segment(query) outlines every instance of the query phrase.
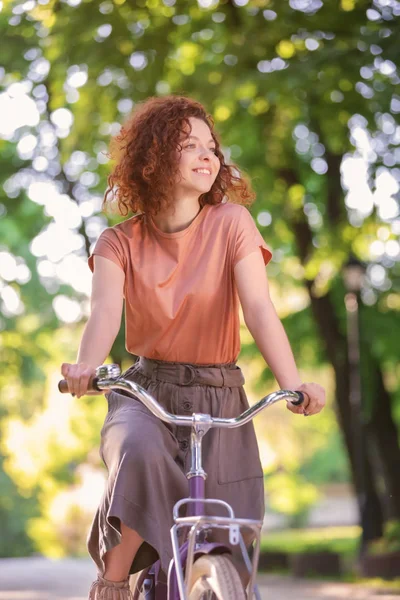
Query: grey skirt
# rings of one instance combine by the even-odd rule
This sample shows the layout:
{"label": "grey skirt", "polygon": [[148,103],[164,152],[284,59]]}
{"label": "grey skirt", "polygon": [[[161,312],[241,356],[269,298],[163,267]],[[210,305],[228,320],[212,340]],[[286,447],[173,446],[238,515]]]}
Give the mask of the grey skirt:
{"label": "grey skirt", "polygon": [[[134,530],[145,540],[135,557],[130,572],[134,573],[150,565],[160,557],[162,570],[167,573],[172,554],[170,529],[173,524],[172,512],[174,504],[180,499],[188,496],[188,482],[185,476],[190,467],[190,427],[177,427],[164,423],[150,413],[140,401],[128,397],[123,393],[112,391],[107,396],[109,409],[101,433],[100,453],[109,473],[105,490],[88,536],[88,549],[100,572],[104,573],[104,554],[121,542],[120,522]],[[237,416],[249,407],[243,387],[244,379],[240,368],[234,364],[204,366],[158,361],[141,358],[123,375],[147,389],[170,413],[188,415],[197,412],[228,418]],[[210,429],[203,441],[203,466],[207,474],[205,496],[224,500],[232,506],[236,517],[262,519],[264,512],[263,476],[253,424],[249,423],[239,428],[231,429]],[[225,532],[218,532],[213,539],[227,543]],[[253,540],[249,534],[245,541],[248,545]]]}

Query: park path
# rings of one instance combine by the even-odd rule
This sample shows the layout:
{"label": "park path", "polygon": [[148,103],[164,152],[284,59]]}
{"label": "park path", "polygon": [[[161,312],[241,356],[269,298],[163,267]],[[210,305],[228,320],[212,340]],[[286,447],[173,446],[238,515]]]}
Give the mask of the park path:
{"label": "park path", "polygon": [[[21,559],[0,559],[0,600],[86,600],[89,587],[95,576],[95,570],[90,560],[69,559],[58,561],[51,561],[40,557]],[[258,578],[263,600],[310,600],[317,598],[328,600],[341,600],[348,597],[354,600],[400,600],[400,594],[396,595],[368,589],[364,587],[334,582],[301,580],[280,576],[270,576],[262,575]]]}

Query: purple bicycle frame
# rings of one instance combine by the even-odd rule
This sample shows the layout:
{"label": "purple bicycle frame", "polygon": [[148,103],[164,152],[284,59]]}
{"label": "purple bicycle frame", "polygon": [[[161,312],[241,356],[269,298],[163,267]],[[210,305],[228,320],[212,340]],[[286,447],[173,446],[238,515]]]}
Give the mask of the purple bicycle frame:
{"label": "purple bicycle frame", "polygon": [[[191,452],[191,468],[187,474],[189,482],[189,498],[182,499],[175,504],[174,511],[174,518],[175,524],[171,530],[174,558],[169,567],[167,586],[158,580],[160,565],[159,561],[140,576],[136,586],[138,590],[148,580],[145,586],[146,590],[144,600],[181,600],[186,594],[184,578],[189,580],[192,565],[200,555],[231,553],[230,548],[222,544],[203,541],[196,543],[197,535],[201,530],[201,521],[209,523],[214,522],[212,526],[218,526],[215,519],[237,527],[241,525],[250,526],[255,533],[260,530],[262,523],[246,519],[235,519],[232,509],[225,501],[209,499],[205,498],[205,484],[206,474],[202,467],[202,439],[212,425],[211,416],[194,413],[190,444]],[[230,514],[228,518],[205,517],[205,505],[213,503],[225,506]],[[190,535],[183,543],[179,544],[178,531],[181,527],[187,532],[188,526],[191,530]],[[255,582],[255,566],[250,577],[249,590],[252,590]],[[258,563],[259,549],[259,537],[253,559],[255,565]],[[186,517],[179,517],[179,509],[186,504]],[[133,596],[133,600],[138,600],[139,594],[137,590]],[[200,518],[196,522],[196,517]]]}
{"label": "purple bicycle frame", "polygon": [[[189,482],[189,500],[187,510],[187,516],[194,517],[204,515],[205,507],[205,484],[206,474],[202,467],[202,439],[211,426],[210,415],[195,414],[191,435],[191,468],[187,475]],[[150,578],[148,589],[145,595],[145,600],[180,600],[180,595],[175,561],[171,563],[168,575],[168,587],[164,585],[157,585],[157,577],[160,570],[160,563],[159,561],[141,573],[137,583],[137,588],[133,595],[134,600],[138,600],[139,596],[138,590],[146,580]],[[194,559],[200,555],[230,553],[230,549],[222,544],[205,542],[196,547],[194,554]],[[189,544],[186,540],[179,548],[179,560],[181,568],[185,568],[188,555]]]}
{"label": "purple bicycle frame", "polygon": [[[205,484],[206,474],[202,467],[202,439],[211,426],[211,419],[209,415],[195,414],[191,433],[190,447],[191,449],[191,468],[187,475],[189,482],[189,499],[194,501],[189,503],[187,510],[188,516],[192,517],[205,515]],[[168,577],[168,600],[180,600],[180,596],[176,570],[176,565],[172,563]],[[230,549],[222,544],[204,542],[194,550],[194,558],[202,554],[230,552]],[[180,563],[183,569],[185,568],[188,555],[188,551],[189,545],[187,541],[179,547],[179,557]],[[167,600],[164,598],[156,596],[155,600]]]}
{"label": "purple bicycle frame", "polygon": [[191,499],[195,499],[196,501],[190,504],[188,508],[189,514],[191,516],[199,516],[204,514],[204,502],[201,501],[205,498],[205,478],[199,475],[195,475],[189,479],[189,494]]}

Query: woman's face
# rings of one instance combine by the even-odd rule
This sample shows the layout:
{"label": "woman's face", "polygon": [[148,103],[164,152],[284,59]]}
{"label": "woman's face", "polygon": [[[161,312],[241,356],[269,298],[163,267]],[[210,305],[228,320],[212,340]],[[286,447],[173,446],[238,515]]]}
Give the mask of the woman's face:
{"label": "woman's face", "polygon": [[200,196],[210,190],[218,174],[220,167],[220,160],[215,154],[216,144],[212,137],[210,129],[203,120],[192,117],[189,120],[192,132],[188,133],[188,137],[181,140],[182,152],[178,154],[179,170],[181,177],[177,184],[177,188],[185,193],[192,192],[196,193]]}

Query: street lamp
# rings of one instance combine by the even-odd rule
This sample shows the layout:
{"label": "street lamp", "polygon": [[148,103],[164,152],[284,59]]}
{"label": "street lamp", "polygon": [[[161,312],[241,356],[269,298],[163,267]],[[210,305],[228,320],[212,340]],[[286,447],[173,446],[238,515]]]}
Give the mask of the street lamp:
{"label": "street lamp", "polygon": [[359,315],[359,299],[365,276],[365,266],[354,257],[350,257],[343,269],[343,278],[346,291],[345,302],[347,321],[347,340],[349,371],[349,390],[353,435],[353,452],[357,482],[357,494],[362,532],[362,540],[360,550],[361,555],[364,551],[368,536],[367,494],[366,489],[366,448],[362,409],[362,395],[360,365],[360,338]]}
{"label": "street lamp", "polygon": [[361,420],[362,414],[362,401],[360,363],[360,346],[359,323],[359,299],[365,276],[365,268],[363,264],[354,257],[351,256],[343,269],[343,278],[346,290],[345,301],[347,320],[347,332],[348,354],[350,373],[350,403],[352,407],[353,414]]}
{"label": "street lamp", "polygon": [[353,256],[351,256],[343,268],[343,277],[346,289],[350,293],[359,294],[363,286],[365,275],[366,269],[364,264]]}

